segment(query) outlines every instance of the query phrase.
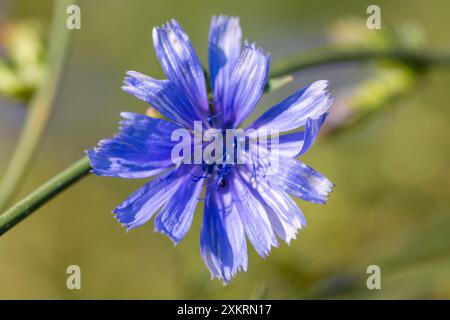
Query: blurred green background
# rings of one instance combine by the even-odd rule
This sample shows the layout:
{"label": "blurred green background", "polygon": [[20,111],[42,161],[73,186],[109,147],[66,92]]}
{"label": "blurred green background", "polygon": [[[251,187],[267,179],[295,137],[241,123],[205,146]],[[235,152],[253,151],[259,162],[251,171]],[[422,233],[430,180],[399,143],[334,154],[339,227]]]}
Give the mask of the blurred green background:
{"label": "blurred green background", "polygon": [[[385,108],[385,112],[372,121],[331,139],[320,139],[302,160],[327,176],[337,185],[326,206],[299,202],[309,224],[290,245],[274,249],[267,259],[262,259],[250,248],[248,272],[238,274],[227,287],[217,280],[213,281],[200,256],[199,236],[202,208],[198,208],[193,227],[176,249],[168,238],[153,231],[152,222],[127,234],[109,212],[145,181],[88,177],[46,205],[25,221],[0,238],[0,298],[60,298],[64,299],[95,298],[155,299],[266,298],[274,299],[337,298],[387,299],[394,298],[450,298],[450,115],[449,70],[435,69],[423,78],[414,90]],[[22,197],[74,161],[87,149],[116,132],[120,111],[146,112],[146,105],[121,91],[121,83],[126,70],[135,70],[163,79],[163,74],[153,50],[151,39],[151,28],[175,17],[187,31],[204,65],[207,60],[207,38],[211,14],[239,15],[245,36],[273,54],[273,59],[326,44],[331,26],[338,20],[350,16],[365,19],[367,6],[373,1],[316,1],[283,0],[277,1],[149,0],[85,0],[80,2],[82,14],[82,29],[75,32],[54,115],[29,177],[17,198]],[[450,50],[449,28],[450,1],[376,1],[382,10],[383,28],[409,21],[419,26],[425,31],[428,49]],[[339,92],[367,77],[366,65],[353,63],[312,69],[296,74],[294,82],[264,97],[256,113],[261,112],[296,89],[318,79],[329,79],[338,104],[346,103]],[[4,171],[17,140],[26,112],[24,105],[0,98],[0,172]],[[0,0],[0,20],[36,19],[43,22],[46,31],[51,18],[52,1]],[[80,265],[82,274],[82,290],[66,289],[66,267],[73,264]],[[379,265],[382,273],[382,290],[368,290],[366,268],[372,264]]]}

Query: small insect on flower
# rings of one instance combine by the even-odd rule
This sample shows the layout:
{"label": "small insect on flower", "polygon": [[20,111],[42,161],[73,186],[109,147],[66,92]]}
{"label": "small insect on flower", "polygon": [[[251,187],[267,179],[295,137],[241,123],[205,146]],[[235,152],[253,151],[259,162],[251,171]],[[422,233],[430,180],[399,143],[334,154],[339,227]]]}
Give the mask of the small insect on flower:
{"label": "small insect on flower", "polygon": [[[237,17],[218,16],[212,18],[209,36],[209,67],[211,95],[209,100],[204,71],[187,35],[177,22],[173,20],[160,28],[153,28],[153,42],[159,60],[168,79],[160,80],[132,71],[127,73],[123,90],[147,102],[166,119],[131,113],[122,113],[120,132],[113,138],[102,140],[96,148],[87,152],[95,175],[127,178],[154,178],[134,193],[114,210],[117,220],[129,229],[143,225],[156,214],[155,229],[167,235],[177,244],[190,228],[198,201],[204,201],[204,210],[200,238],[201,255],[213,276],[228,282],[238,271],[247,269],[247,237],[260,256],[266,257],[273,246],[278,246],[278,238],[289,243],[305,223],[304,216],[290,195],[314,203],[324,204],[333,185],[327,178],[295,158],[304,153],[311,147],[326,117],[333,98],[327,91],[328,81],[318,81],[296,92],[271,108],[245,129],[239,127],[257,105],[263,93],[269,75],[270,57],[254,44],[242,43],[242,34]],[[212,153],[215,161],[196,154],[211,147],[212,139],[206,137],[211,130],[216,130],[216,147]],[[173,134],[183,129],[191,139],[180,141],[173,138]],[[173,150],[181,144],[185,145],[178,157],[173,157]],[[244,133],[229,138],[228,131],[236,129]],[[274,132],[282,134],[275,140],[267,140]],[[223,144],[221,133],[226,133],[227,139]],[[196,160],[190,161],[191,150]]]}

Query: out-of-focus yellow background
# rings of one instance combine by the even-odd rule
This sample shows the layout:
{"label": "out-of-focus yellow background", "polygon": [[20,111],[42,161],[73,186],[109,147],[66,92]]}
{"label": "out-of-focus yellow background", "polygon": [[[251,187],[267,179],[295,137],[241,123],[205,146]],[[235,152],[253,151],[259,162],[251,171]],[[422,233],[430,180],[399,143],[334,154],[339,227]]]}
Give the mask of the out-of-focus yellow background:
{"label": "out-of-focus yellow background", "polygon": [[[450,298],[450,107],[450,70],[438,68],[426,75],[412,92],[387,108],[383,114],[370,122],[331,139],[320,139],[302,160],[327,176],[337,185],[327,205],[321,206],[299,201],[309,224],[289,246],[283,244],[263,260],[250,248],[248,272],[239,274],[226,286],[212,279],[200,256],[199,239],[202,205],[198,208],[193,226],[185,238],[176,248],[166,236],[153,232],[152,222],[126,234],[110,211],[145,181],[116,179],[91,176],[66,191],[0,238],[0,298],[42,298],[83,299],[98,298],[153,299],[268,298],[272,299],[337,298],[387,299],[392,298]],[[115,134],[120,111],[145,112],[147,105],[121,91],[121,83],[126,70],[135,70],[160,78],[164,76],[154,53],[151,38],[151,28],[174,17],[188,33],[203,63],[207,65],[207,41],[210,19],[213,14],[239,15],[245,36],[273,54],[273,59],[326,44],[330,27],[338,20],[348,16],[366,19],[366,10],[371,1],[229,0],[225,1],[209,0],[181,1],[171,0],[85,0],[80,2],[83,28],[75,32],[54,115],[31,171],[17,200],[80,157],[86,149],[93,147],[100,139]],[[450,1],[376,1],[382,11],[383,29],[406,21],[418,25],[425,30],[428,49],[450,50],[449,22]],[[261,112],[296,89],[316,79],[328,79],[339,103],[341,89],[365,78],[365,64],[352,63],[311,69],[297,74],[294,82],[264,97],[256,113]],[[26,114],[26,107],[0,97],[0,173],[5,170]],[[44,22],[44,31],[48,29],[53,1],[0,0],[0,20],[36,19]],[[82,290],[66,289],[66,267],[73,264],[81,266]],[[366,268],[371,264],[379,265],[382,273],[382,290],[368,290]]]}

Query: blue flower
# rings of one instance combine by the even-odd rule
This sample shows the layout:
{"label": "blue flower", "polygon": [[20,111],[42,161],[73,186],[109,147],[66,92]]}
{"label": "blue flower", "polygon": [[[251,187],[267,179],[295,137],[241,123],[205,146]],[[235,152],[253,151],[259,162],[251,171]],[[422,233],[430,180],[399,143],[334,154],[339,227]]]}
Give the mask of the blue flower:
{"label": "blue flower", "polygon": [[[204,71],[187,35],[177,22],[173,20],[160,28],[153,28],[153,39],[155,50],[168,80],[160,80],[132,71],[128,72],[124,82],[124,90],[149,104],[168,119],[158,119],[131,113],[122,113],[120,132],[113,138],[102,140],[96,148],[87,152],[95,175],[125,178],[154,178],[134,193],[114,210],[117,220],[129,229],[142,225],[156,215],[155,229],[167,235],[177,244],[190,228],[198,201],[204,201],[204,210],[200,238],[201,255],[213,276],[228,282],[236,272],[247,269],[247,238],[261,257],[268,256],[272,246],[278,246],[278,238],[289,243],[305,223],[304,216],[290,195],[310,202],[324,204],[333,185],[327,178],[295,158],[304,153],[311,147],[326,117],[333,98],[327,91],[328,81],[318,81],[296,92],[271,108],[244,130],[248,140],[266,135],[271,129],[283,133],[279,139],[279,152],[275,155],[266,153],[263,165],[259,157],[256,164],[195,164],[173,162],[172,151],[179,141],[172,141],[171,134],[178,129],[186,129],[194,133],[194,121],[200,121],[205,128],[215,127],[221,130],[238,128],[258,104],[268,79],[270,62],[270,57],[254,44],[242,43],[242,34],[237,17],[213,16],[209,36],[209,73],[212,98],[208,98],[207,86]],[[279,168],[277,174],[267,175],[265,169],[276,160]],[[253,150],[245,150],[247,157],[254,157]]]}

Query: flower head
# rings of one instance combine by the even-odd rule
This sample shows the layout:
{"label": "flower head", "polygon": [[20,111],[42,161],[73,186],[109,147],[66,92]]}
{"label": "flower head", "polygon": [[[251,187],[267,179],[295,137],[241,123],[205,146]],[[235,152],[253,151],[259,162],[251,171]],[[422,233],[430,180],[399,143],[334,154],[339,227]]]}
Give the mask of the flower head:
{"label": "flower head", "polygon": [[[132,71],[127,73],[123,90],[146,102],[168,119],[159,119],[132,113],[122,113],[120,132],[113,138],[102,140],[97,148],[87,152],[96,175],[126,178],[154,178],[134,193],[114,210],[117,219],[129,229],[142,225],[155,215],[155,229],[167,235],[177,244],[190,228],[198,201],[204,201],[204,210],[200,238],[201,255],[213,276],[228,282],[237,271],[247,269],[247,238],[258,253],[265,258],[273,246],[278,246],[279,239],[289,243],[305,223],[304,216],[290,195],[314,203],[324,204],[333,185],[327,178],[295,158],[304,153],[311,147],[326,117],[333,98],[327,91],[327,81],[318,81],[296,92],[271,108],[248,127],[242,129],[243,135],[229,139],[212,153],[214,161],[203,158],[192,161],[191,152],[196,153],[199,139],[201,153],[211,147],[213,139],[205,139],[209,130],[216,129],[214,141],[223,142],[221,134],[228,130],[237,129],[258,104],[268,79],[270,62],[270,57],[254,44],[246,42],[242,45],[242,34],[237,17],[213,16],[209,37],[209,73],[212,98],[208,99],[208,95],[204,71],[185,31],[173,20],[160,28],[153,28],[153,41],[158,58],[168,80],[160,80]],[[185,140],[173,139],[174,133],[184,129],[190,139]],[[274,132],[282,133],[276,142],[263,140]],[[182,153],[173,151],[181,145]],[[276,173],[268,173],[276,166]]]}

